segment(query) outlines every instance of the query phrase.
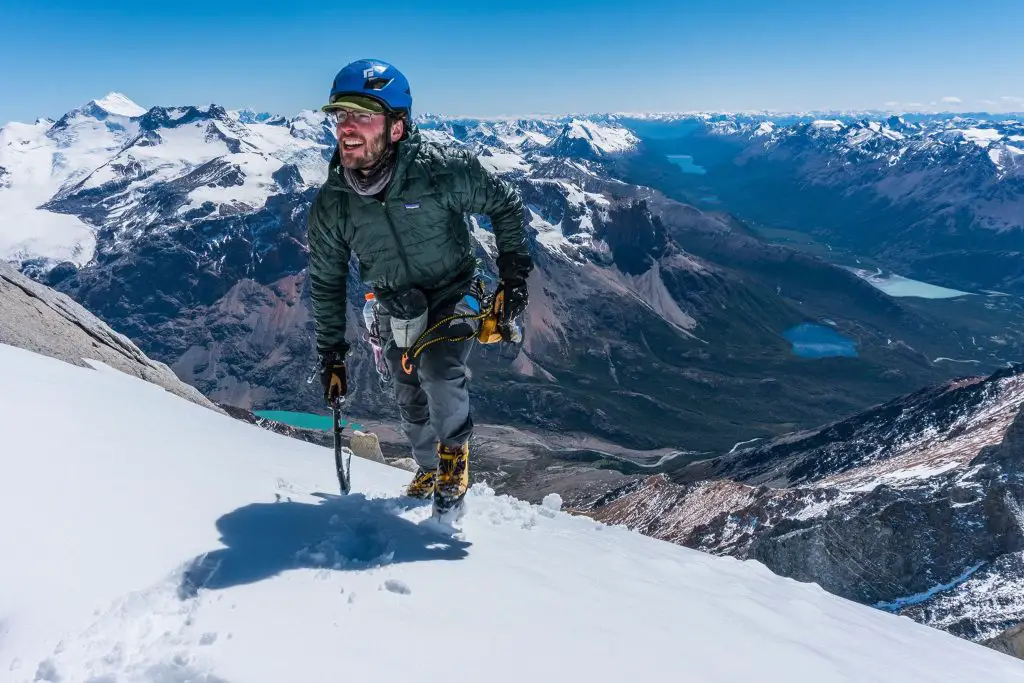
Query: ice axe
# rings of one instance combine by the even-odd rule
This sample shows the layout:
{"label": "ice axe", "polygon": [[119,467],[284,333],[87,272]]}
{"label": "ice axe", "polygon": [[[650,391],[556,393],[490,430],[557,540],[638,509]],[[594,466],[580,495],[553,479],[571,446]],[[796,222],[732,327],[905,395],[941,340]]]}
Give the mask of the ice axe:
{"label": "ice axe", "polygon": [[338,396],[332,401],[333,417],[333,429],[335,462],[337,474],[342,495],[347,495],[351,489],[350,470],[351,460],[351,452],[348,456],[346,463],[343,458],[341,436],[342,432],[341,419],[341,407],[345,397]]}
{"label": "ice axe", "polygon": [[522,333],[515,320],[503,321],[505,304],[503,291],[499,290],[495,294],[488,311],[482,321],[477,337],[478,341],[482,344],[492,344],[503,341],[517,343],[522,342]]}

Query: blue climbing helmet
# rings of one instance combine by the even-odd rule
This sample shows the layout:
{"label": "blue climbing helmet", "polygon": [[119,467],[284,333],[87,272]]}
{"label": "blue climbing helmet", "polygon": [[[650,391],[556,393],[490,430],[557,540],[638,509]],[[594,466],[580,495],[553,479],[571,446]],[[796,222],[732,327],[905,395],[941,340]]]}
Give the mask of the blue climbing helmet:
{"label": "blue climbing helmet", "polygon": [[340,70],[333,81],[328,104],[321,108],[325,112],[344,107],[374,111],[388,111],[404,114],[407,119],[411,119],[412,96],[408,80],[398,69],[386,62],[375,59],[361,59],[348,64]]}

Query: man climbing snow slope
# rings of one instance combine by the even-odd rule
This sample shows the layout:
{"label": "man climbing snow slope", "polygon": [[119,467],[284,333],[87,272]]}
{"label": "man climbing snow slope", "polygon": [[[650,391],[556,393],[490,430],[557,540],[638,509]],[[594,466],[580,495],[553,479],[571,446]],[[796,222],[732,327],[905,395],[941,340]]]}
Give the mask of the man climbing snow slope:
{"label": "man climbing snow slope", "polygon": [[[449,148],[424,139],[413,122],[410,83],[392,64],[366,58],[345,66],[333,80],[328,104],[322,107],[335,127],[338,145],[329,164],[328,177],[311,206],[308,225],[309,273],[318,354],[325,402],[343,399],[347,391],[345,359],[350,347],[346,340],[347,280],[351,253],[356,253],[361,280],[370,286],[379,308],[384,359],[393,382],[403,427],[418,467],[406,494],[433,501],[436,513],[444,514],[460,508],[468,486],[469,442],[473,429],[466,365],[479,321],[474,319],[482,297],[468,213],[488,215],[496,238],[499,285],[494,298],[498,327],[506,331],[527,306],[527,277],[533,267],[523,226],[523,205],[514,187],[487,171],[470,151]],[[431,332],[463,340],[422,343]]]}

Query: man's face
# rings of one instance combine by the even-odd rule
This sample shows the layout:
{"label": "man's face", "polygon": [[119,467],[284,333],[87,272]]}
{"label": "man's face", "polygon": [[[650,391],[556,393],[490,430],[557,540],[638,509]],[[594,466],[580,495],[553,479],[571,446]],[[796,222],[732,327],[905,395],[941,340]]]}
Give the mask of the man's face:
{"label": "man's face", "polygon": [[385,151],[389,132],[394,140],[393,131],[385,131],[386,118],[384,114],[371,114],[346,110],[340,110],[335,114],[336,120],[335,132],[338,139],[342,166],[353,170],[364,169],[373,165]]}

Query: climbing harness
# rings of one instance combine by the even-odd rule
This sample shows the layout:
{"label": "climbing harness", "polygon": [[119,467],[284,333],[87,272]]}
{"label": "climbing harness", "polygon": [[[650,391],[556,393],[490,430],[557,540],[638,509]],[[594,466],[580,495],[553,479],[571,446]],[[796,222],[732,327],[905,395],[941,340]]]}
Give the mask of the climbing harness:
{"label": "climbing harness", "polygon": [[[412,374],[414,368],[413,363],[425,349],[434,344],[442,342],[461,342],[476,339],[479,343],[487,345],[503,341],[518,343],[522,340],[522,334],[515,320],[503,325],[501,318],[504,307],[504,294],[500,289],[492,296],[481,301],[484,284],[481,279],[475,283],[472,292],[466,295],[467,302],[473,313],[455,313],[442,319],[422,332],[415,341],[403,354],[401,360],[402,369],[407,374]],[[473,322],[480,322],[478,330],[465,335],[429,337],[437,330],[456,321]]]}

